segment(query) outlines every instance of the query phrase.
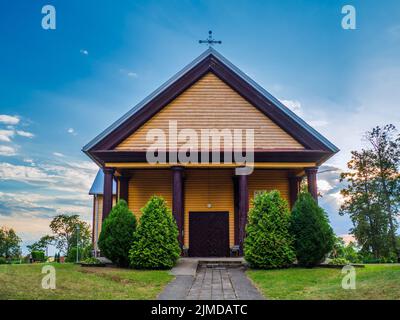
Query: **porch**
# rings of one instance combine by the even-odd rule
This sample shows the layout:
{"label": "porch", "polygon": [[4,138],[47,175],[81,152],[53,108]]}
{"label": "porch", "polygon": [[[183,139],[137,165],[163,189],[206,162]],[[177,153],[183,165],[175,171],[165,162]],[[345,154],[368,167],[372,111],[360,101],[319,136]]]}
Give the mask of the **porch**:
{"label": "porch", "polygon": [[170,207],[177,224],[179,232],[179,239],[183,256],[198,257],[218,257],[243,256],[243,243],[248,210],[251,205],[251,199],[259,192],[277,189],[292,207],[297,197],[301,181],[306,177],[309,191],[317,201],[317,181],[316,176],[318,168],[315,163],[257,163],[252,174],[248,175],[235,175],[235,166],[222,165],[218,166],[152,166],[148,164],[128,163],[109,163],[103,168],[104,178],[103,221],[112,209],[112,182],[117,181],[117,199],[124,199],[138,219],[141,214],[140,210],[152,195],[160,195],[165,199]]}

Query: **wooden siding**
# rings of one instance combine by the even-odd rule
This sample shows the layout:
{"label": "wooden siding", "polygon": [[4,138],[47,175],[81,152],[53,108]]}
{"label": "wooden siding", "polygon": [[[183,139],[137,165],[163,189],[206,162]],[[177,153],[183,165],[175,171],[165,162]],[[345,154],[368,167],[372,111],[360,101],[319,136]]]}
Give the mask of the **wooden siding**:
{"label": "wooden siding", "polygon": [[250,207],[253,207],[251,201],[254,197],[254,191],[262,191],[264,190],[269,191],[276,189],[280,192],[284,199],[286,199],[289,204],[290,199],[289,192],[289,187],[288,172],[281,170],[259,170],[254,171],[248,178],[248,184]]}
{"label": "wooden siding", "polygon": [[[292,149],[301,150],[305,148],[302,145],[231,88],[212,73],[208,73],[159,112],[115,148],[117,150],[125,151],[130,150],[141,151],[146,150],[151,143],[146,141],[146,135],[149,129],[163,129],[167,135],[170,120],[178,120],[178,130],[186,128],[195,129],[200,138],[200,129],[254,129],[255,141],[255,149],[260,150],[283,149]],[[243,145],[245,145],[245,137],[243,137]],[[183,144],[186,141],[182,141],[178,146]]]}
{"label": "wooden siding", "polygon": [[[189,248],[189,211],[200,212],[229,211],[229,245],[234,246],[234,205],[233,182],[232,178],[234,173],[234,169],[185,169],[184,194],[184,245]],[[129,207],[134,213],[139,220],[141,214],[140,210],[146,203],[152,195],[162,195],[171,209],[172,207],[172,174],[170,170],[163,169],[153,170],[140,169],[134,171],[133,175],[129,182]],[[270,191],[274,189],[279,190],[284,198],[289,201],[289,191],[288,172],[284,170],[269,170],[257,169],[248,177],[248,182],[250,206],[256,190],[265,190]],[[97,223],[98,236],[101,232],[102,216],[102,195],[98,195],[95,204],[95,223]],[[208,208],[210,202],[212,207]]]}
{"label": "wooden siding", "polygon": [[[95,227],[95,234],[93,235],[94,243],[94,248],[98,250],[97,244],[98,238],[100,234],[102,226],[103,206],[103,195],[96,195],[94,199],[95,199],[94,204],[94,212],[95,212],[93,224],[97,225],[97,230]],[[116,196],[113,196],[113,205],[117,204],[116,203]]]}
{"label": "wooden siding", "polygon": [[[185,209],[184,220],[184,245],[189,248],[189,211],[202,212],[229,211],[229,242],[230,246],[234,246],[234,206],[233,183],[232,177],[233,173],[233,170],[213,170],[186,170],[185,173],[184,211]],[[209,209],[208,207],[209,202],[213,206]]]}
{"label": "wooden siding", "polygon": [[172,175],[170,170],[135,170],[133,176],[129,181],[128,202],[129,208],[135,215],[139,219],[141,215],[141,210],[149,200],[151,196],[155,195],[162,196],[166,200],[168,207],[172,209]]}

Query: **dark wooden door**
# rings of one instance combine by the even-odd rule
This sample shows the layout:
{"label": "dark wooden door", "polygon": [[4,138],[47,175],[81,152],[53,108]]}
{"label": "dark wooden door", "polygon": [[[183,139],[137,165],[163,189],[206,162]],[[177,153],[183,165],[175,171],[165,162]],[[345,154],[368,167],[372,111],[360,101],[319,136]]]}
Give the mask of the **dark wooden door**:
{"label": "dark wooden door", "polygon": [[194,257],[224,257],[229,256],[229,212],[189,212],[189,256]]}

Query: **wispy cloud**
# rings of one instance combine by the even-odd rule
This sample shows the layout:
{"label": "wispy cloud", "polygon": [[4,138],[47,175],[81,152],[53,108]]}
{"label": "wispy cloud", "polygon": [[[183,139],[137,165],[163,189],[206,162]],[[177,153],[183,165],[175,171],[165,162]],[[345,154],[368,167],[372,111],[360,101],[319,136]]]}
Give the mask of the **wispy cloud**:
{"label": "wispy cloud", "polygon": [[0,180],[7,181],[21,182],[42,187],[51,191],[60,190],[58,191],[69,192],[75,194],[87,194],[97,170],[97,166],[93,163],[88,161],[81,161],[71,162],[64,161],[59,163],[48,163],[36,164],[36,166],[20,165],[16,165],[5,162],[0,163]]}
{"label": "wispy cloud", "polygon": [[36,167],[21,165],[16,165],[5,162],[0,163],[0,180],[9,180],[30,183],[50,183],[55,176],[47,173],[46,171]]}
{"label": "wispy cloud", "polygon": [[17,153],[15,148],[8,146],[6,146],[0,145],[0,155],[5,156],[13,156],[17,154],[15,153]]}
{"label": "wispy cloud", "polygon": [[282,103],[292,111],[298,115],[298,116],[302,116],[303,114],[303,110],[300,102],[296,100],[280,100]]}
{"label": "wispy cloud", "polygon": [[80,53],[83,55],[88,55],[89,54],[88,50],[84,49],[80,49]]}
{"label": "wispy cloud", "polygon": [[72,135],[76,136],[77,134],[74,128],[68,128],[67,132]]}
{"label": "wispy cloud", "polygon": [[20,122],[20,118],[18,116],[14,116],[6,115],[2,114],[4,115],[0,115],[0,123],[11,125],[15,125],[19,123]]}
{"label": "wispy cloud", "polygon": [[136,78],[138,78],[138,74],[137,73],[130,70],[129,70],[122,68],[118,70],[121,72],[120,73],[129,77]]}
{"label": "wispy cloud", "polygon": [[57,152],[53,152],[53,155],[57,157],[64,157],[65,155],[61,153]]}
{"label": "wispy cloud", "polygon": [[34,134],[33,133],[21,130],[17,130],[16,132],[17,134],[18,135],[23,137],[32,138],[34,137]]}
{"label": "wispy cloud", "polygon": [[282,99],[281,102],[292,111],[297,115],[305,120],[310,126],[315,127],[324,127],[328,125],[328,121],[321,119],[315,119],[315,117],[306,112],[302,106],[301,102],[297,100],[288,100]]}
{"label": "wispy cloud", "polygon": [[14,135],[14,131],[12,130],[0,130],[0,141],[7,142],[11,142],[11,139]]}

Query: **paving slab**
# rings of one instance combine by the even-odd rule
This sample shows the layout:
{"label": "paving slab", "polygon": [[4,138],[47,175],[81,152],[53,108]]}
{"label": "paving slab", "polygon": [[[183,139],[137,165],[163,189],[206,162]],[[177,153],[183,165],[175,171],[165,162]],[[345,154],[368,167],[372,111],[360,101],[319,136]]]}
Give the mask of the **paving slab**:
{"label": "paving slab", "polygon": [[[162,293],[158,297],[158,299],[165,300],[187,299],[190,300],[262,300],[265,299],[248,278],[245,273],[245,267],[224,267],[218,266],[212,267],[206,264],[197,265],[199,261],[205,261],[202,259],[183,258],[179,260],[177,266],[171,270],[171,274],[175,275],[175,279],[169,283]],[[210,258],[210,261],[215,261],[215,258]]]}

